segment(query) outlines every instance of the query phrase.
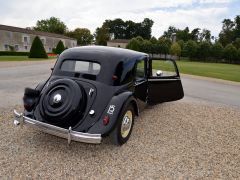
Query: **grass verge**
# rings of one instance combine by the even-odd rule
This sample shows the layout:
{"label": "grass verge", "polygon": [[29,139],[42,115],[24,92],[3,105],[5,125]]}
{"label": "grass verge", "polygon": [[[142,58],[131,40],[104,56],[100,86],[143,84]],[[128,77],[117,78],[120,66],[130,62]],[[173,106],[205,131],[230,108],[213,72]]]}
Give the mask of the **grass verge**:
{"label": "grass verge", "polygon": [[0,62],[3,61],[39,61],[51,59],[53,59],[56,57],[49,57],[48,59],[36,58],[28,58],[28,56],[0,56]]}
{"label": "grass verge", "polygon": [[[227,64],[217,63],[207,63],[199,62],[181,61],[177,61],[177,63],[180,73],[195,75],[200,76],[216,78],[226,80],[238,82],[240,82],[240,65]],[[154,61],[153,66],[154,69],[160,69],[161,71],[161,66],[163,62],[164,61],[156,61],[158,60]]]}

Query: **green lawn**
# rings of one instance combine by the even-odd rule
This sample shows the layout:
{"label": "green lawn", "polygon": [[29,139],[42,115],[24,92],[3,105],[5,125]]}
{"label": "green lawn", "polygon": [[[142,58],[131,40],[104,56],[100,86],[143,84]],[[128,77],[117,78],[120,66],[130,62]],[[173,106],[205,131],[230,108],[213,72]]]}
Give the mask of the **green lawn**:
{"label": "green lawn", "polygon": [[[219,63],[205,63],[199,62],[181,61],[177,61],[177,63],[180,73],[195,75],[209,77],[227,80],[233,81],[240,82],[240,65],[225,64]],[[164,61],[159,61],[153,65],[153,68],[156,69],[161,69],[161,65],[163,62]]]}
{"label": "green lawn", "polygon": [[[0,62],[3,61],[37,61],[46,60],[48,59],[34,58],[28,58],[28,56],[0,56]],[[49,57],[49,59],[54,59],[54,57]]]}

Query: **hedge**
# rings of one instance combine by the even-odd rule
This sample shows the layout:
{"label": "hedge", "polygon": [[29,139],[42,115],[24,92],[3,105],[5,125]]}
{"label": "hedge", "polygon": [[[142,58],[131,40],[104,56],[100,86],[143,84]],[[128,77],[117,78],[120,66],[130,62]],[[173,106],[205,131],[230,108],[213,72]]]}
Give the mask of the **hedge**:
{"label": "hedge", "polygon": [[65,49],[63,42],[60,40],[57,45],[56,48],[53,49],[53,51],[55,54],[59,54],[60,55]]}
{"label": "hedge", "polygon": [[29,56],[29,52],[22,52],[8,51],[0,51],[0,56]]}
{"label": "hedge", "polygon": [[28,57],[31,58],[48,58],[48,57],[45,50],[43,45],[42,42],[38,36],[36,36],[32,43],[32,44],[29,55]]}

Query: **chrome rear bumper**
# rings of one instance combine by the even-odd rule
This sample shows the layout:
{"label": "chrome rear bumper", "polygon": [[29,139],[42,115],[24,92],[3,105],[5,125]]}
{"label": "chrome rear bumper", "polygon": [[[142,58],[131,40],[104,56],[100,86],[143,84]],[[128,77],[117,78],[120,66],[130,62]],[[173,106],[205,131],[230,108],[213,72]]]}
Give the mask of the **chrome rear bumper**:
{"label": "chrome rear bumper", "polygon": [[25,116],[21,113],[18,113],[15,109],[14,111],[14,125],[18,125],[22,126],[25,125],[30,126],[34,128],[38,129],[46,133],[54,135],[59,137],[64,138],[68,140],[68,143],[69,145],[72,140],[74,141],[97,144],[101,143],[102,138],[101,135],[102,134],[92,134],[73,131],[70,126],[69,129],[66,129],[49,124],[35,120]]}

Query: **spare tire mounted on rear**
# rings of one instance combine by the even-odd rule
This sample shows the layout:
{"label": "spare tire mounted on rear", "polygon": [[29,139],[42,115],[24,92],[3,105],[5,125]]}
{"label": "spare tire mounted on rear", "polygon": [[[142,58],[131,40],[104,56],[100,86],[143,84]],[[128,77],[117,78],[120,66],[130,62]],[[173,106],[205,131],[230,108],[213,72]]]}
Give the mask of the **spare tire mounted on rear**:
{"label": "spare tire mounted on rear", "polygon": [[[79,123],[79,116],[83,113],[85,106],[86,101],[85,98],[84,91],[82,87],[74,81],[70,79],[58,79],[50,84],[44,91],[40,99],[40,113],[43,119],[47,119],[50,123],[56,124],[63,127],[67,127],[74,126],[78,121]],[[75,118],[78,117],[78,119]]]}

